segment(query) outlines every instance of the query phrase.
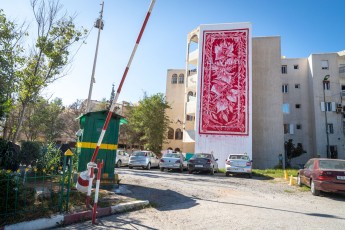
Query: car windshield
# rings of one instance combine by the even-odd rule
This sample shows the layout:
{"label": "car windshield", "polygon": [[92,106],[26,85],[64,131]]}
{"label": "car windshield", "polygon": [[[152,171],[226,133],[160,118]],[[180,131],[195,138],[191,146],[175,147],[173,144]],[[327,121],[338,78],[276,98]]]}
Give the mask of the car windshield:
{"label": "car windshield", "polygon": [[231,155],[230,154],[229,159],[236,160],[249,160],[249,157],[245,155]]}
{"label": "car windshield", "polygon": [[180,157],[179,154],[175,153],[167,153],[166,155],[165,153],[163,157],[167,157],[178,158]]}
{"label": "car windshield", "polygon": [[322,169],[338,169],[345,170],[345,161],[329,160],[320,160],[319,163],[319,168]]}
{"label": "car windshield", "polygon": [[133,152],[132,156],[147,156],[147,152],[138,151],[134,151],[136,152]]}
{"label": "car windshield", "polygon": [[198,153],[199,154],[194,154],[194,156],[192,157],[197,158],[205,158],[210,159],[211,157],[211,155],[210,154]]}

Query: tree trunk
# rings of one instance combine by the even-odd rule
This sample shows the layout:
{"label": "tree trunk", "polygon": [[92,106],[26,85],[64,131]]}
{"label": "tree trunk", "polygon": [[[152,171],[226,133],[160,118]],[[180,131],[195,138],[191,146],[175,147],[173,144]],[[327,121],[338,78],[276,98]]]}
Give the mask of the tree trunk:
{"label": "tree trunk", "polygon": [[27,106],[27,102],[23,102],[25,103],[22,103],[22,110],[21,110],[19,119],[17,128],[13,137],[12,142],[15,143],[16,143],[16,141],[19,135],[19,132],[21,128],[24,118],[25,113]]}

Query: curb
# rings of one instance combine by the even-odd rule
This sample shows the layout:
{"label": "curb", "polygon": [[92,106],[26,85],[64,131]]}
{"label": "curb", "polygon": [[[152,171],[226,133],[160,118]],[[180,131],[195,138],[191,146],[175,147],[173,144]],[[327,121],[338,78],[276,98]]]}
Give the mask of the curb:
{"label": "curb", "polygon": [[[84,212],[62,215],[57,215],[50,218],[43,218],[31,221],[28,221],[11,225],[0,227],[0,230],[17,230],[21,229],[30,230],[36,230],[57,227],[87,220],[91,220],[92,214],[92,210],[82,211]],[[120,204],[113,206],[102,208],[97,208],[97,214],[96,218],[132,210],[145,207],[150,204],[148,200],[143,201],[136,201]]]}

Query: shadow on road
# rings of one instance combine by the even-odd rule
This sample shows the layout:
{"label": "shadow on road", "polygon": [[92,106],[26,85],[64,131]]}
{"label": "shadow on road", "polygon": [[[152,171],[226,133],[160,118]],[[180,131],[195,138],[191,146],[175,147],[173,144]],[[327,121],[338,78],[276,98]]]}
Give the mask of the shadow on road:
{"label": "shadow on road", "polygon": [[197,205],[196,200],[181,194],[175,191],[169,190],[170,189],[165,190],[153,188],[136,185],[129,185],[123,184],[123,185],[132,192],[130,194],[126,194],[126,196],[137,199],[144,200],[148,200],[153,208],[156,208],[157,210],[164,211],[183,209],[188,209]]}

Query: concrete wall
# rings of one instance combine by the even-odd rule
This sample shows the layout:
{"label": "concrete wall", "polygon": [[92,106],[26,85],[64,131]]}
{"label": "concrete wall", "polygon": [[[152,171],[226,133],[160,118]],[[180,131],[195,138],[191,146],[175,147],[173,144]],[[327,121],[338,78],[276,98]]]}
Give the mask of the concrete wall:
{"label": "concrete wall", "polygon": [[253,88],[253,166],[256,168],[269,168],[273,167],[279,163],[279,155],[284,153],[283,116],[282,111],[283,98],[281,90],[282,83],[281,76],[281,50],[280,37],[255,37],[253,40]]}

